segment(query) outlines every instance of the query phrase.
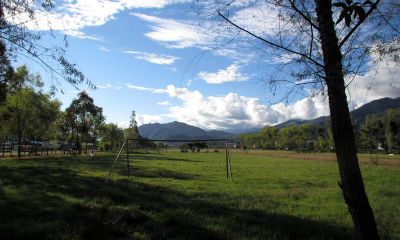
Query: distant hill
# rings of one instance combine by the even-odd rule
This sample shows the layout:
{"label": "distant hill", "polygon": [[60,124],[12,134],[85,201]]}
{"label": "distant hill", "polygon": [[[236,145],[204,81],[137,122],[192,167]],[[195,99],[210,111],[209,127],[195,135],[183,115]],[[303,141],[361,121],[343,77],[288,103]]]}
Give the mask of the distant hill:
{"label": "distant hill", "polygon": [[227,132],[214,130],[210,131],[203,130],[203,129],[180,122],[175,121],[169,123],[161,124],[159,123],[145,124],[138,127],[140,135],[147,138],[164,140],[169,139],[175,140],[178,139],[186,140],[197,139],[219,139],[230,138],[234,137],[234,134]]}
{"label": "distant hill", "polygon": [[[366,116],[374,114],[382,114],[387,110],[393,108],[400,108],[400,98],[393,99],[391,98],[384,98],[375,100],[362,106],[357,109],[350,112],[353,123],[358,126],[362,125],[364,123]],[[307,123],[313,125],[321,125],[330,120],[329,116],[320,117],[315,119],[307,120],[303,120],[295,119],[284,122],[275,126],[275,127],[279,128],[283,128],[287,127],[291,125],[299,125]]]}

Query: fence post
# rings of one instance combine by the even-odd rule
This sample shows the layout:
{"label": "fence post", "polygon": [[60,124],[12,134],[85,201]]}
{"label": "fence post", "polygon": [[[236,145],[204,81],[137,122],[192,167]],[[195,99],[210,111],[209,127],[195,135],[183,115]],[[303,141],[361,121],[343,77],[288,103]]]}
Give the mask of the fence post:
{"label": "fence post", "polygon": [[129,161],[129,140],[128,138],[126,143],[127,145],[127,170],[128,178],[130,176]]}
{"label": "fence post", "polygon": [[225,148],[226,152],[225,150],[226,165],[226,171],[227,179],[229,178],[229,174],[228,159],[228,143],[226,140],[225,144],[226,150]]}

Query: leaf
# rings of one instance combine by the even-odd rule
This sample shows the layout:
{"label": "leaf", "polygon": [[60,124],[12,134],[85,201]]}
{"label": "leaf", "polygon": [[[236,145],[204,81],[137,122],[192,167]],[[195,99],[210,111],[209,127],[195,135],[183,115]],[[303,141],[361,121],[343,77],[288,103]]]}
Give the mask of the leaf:
{"label": "leaf", "polygon": [[346,0],[347,5],[351,5],[352,4],[352,0]]}
{"label": "leaf", "polygon": [[331,4],[336,7],[340,7],[344,9],[348,7],[347,6],[345,3],[341,2],[339,2]]}
{"label": "leaf", "polygon": [[345,23],[347,27],[349,27],[351,22],[351,16],[347,14],[345,14]]}
{"label": "leaf", "polygon": [[340,15],[337,21],[336,20],[336,24],[340,23],[342,21],[346,14],[346,11],[343,10]]}
{"label": "leaf", "polygon": [[354,8],[355,14],[356,12],[358,16],[361,21],[362,21],[364,20],[366,15],[365,12],[365,11],[362,7],[358,6]]}

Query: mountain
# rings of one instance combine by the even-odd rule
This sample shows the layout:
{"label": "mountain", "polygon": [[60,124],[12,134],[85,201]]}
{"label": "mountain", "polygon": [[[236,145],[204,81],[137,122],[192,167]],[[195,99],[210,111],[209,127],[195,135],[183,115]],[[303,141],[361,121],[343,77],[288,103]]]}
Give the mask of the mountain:
{"label": "mountain", "polygon": [[230,138],[234,137],[234,134],[222,131],[213,130],[211,131],[207,131],[197,127],[193,126],[180,122],[175,121],[169,123],[161,124],[159,123],[145,124],[138,127],[140,135],[147,138],[152,139],[158,139],[163,140],[170,139],[175,140],[179,139],[183,140],[198,139],[221,139]]}
{"label": "mountain", "polygon": [[[376,114],[383,114],[387,110],[393,108],[400,108],[400,97],[395,99],[389,98],[384,98],[372,101],[362,106],[357,109],[350,112],[353,124],[358,125],[358,126],[363,124],[365,120],[366,116]],[[289,127],[287,126],[294,125],[308,124],[315,125],[321,125],[330,120],[329,116],[325,116],[314,119],[308,120],[304,120],[296,119],[290,120],[277,125],[274,127],[280,128]]]}

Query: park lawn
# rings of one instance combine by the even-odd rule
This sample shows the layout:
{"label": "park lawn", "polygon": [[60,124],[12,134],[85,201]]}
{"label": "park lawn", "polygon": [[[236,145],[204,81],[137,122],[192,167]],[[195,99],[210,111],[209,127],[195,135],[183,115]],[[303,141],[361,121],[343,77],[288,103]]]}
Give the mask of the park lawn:
{"label": "park lawn", "polygon": [[[0,159],[0,239],[206,239],[353,239],[352,223],[338,186],[339,175],[335,161],[324,161],[323,157],[332,155],[314,154],[302,155],[302,159],[267,151],[231,152],[233,181],[226,179],[225,153],[181,153],[176,151],[130,154],[130,178],[127,177],[126,160],[124,154],[118,162],[109,182],[105,185],[105,178],[116,154],[97,154],[93,157],[74,157],[64,156],[17,159]],[[375,213],[382,239],[400,239],[400,167],[396,164],[383,165],[378,162],[362,161],[361,167],[370,201]]]}

